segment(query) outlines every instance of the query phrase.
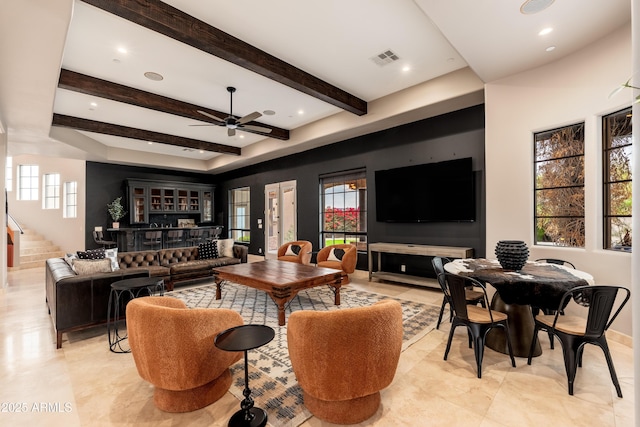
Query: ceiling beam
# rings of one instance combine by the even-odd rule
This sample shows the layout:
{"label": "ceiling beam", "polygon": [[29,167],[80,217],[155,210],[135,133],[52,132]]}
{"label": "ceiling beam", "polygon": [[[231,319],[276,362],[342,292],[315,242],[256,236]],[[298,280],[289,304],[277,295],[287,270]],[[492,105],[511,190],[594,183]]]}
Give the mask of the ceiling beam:
{"label": "ceiling beam", "polygon": [[[62,69],[59,78],[58,87],[65,89],[132,105],[214,124],[218,125],[220,123],[197,112],[197,110],[202,110],[219,117],[225,117],[229,114],[192,104],[111,82],[64,69]],[[289,140],[289,130],[284,129],[253,121],[245,124],[266,127],[272,129],[271,133],[266,133],[243,128],[242,131],[282,140]]]}
{"label": "ceiling beam", "polygon": [[367,114],[367,102],[269,54],[239,39],[158,0],[82,0],[82,1],[135,23],[249,70],[323,101],[358,115]]}
{"label": "ceiling beam", "polygon": [[241,148],[188,138],[123,126],[54,113],[52,121],[52,125],[85,131],[147,141],[151,141],[164,144],[226,154],[241,155]]}

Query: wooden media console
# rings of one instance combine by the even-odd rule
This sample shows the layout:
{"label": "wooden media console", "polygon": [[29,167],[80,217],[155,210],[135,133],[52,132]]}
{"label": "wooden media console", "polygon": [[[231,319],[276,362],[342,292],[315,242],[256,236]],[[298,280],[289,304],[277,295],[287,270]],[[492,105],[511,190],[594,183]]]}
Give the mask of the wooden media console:
{"label": "wooden media console", "polygon": [[[374,277],[379,279],[422,286],[439,288],[439,285],[433,279],[405,274],[384,271],[380,271],[382,258],[382,253],[432,257],[437,256],[452,258],[468,258],[473,257],[474,252],[473,248],[465,247],[442,246],[409,244],[387,243],[370,243],[368,246],[368,259],[369,281]],[[377,253],[377,265],[378,271],[373,271],[374,265],[373,261],[374,252]]]}

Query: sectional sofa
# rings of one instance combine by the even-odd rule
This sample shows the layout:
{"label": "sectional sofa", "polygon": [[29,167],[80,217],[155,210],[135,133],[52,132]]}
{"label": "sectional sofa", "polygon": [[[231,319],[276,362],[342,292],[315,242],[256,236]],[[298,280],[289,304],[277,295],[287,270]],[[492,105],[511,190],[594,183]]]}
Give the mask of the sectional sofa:
{"label": "sectional sofa", "polygon": [[201,259],[198,247],[173,248],[153,251],[125,252],[117,254],[118,268],[107,271],[77,273],[70,262],[64,258],[51,258],[46,261],[46,301],[56,334],[56,347],[61,349],[63,333],[87,328],[107,322],[110,286],[113,282],[129,278],[154,276],[164,278],[166,290],[173,290],[175,286],[191,280],[213,276],[213,268],[221,266],[247,262],[247,246],[233,245],[231,250],[220,254],[218,258]]}

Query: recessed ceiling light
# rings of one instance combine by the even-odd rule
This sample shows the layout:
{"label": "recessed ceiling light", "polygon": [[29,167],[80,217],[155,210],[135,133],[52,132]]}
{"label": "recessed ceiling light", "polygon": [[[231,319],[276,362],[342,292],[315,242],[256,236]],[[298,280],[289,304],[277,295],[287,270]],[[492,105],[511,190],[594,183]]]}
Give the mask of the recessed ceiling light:
{"label": "recessed ceiling light", "polygon": [[204,150],[199,150],[199,153],[202,154],[204,153]]}
{"label": "recessed ceiling light", "polygon": [[119,53],[125,54],[127,53],[127,49],[123,47],[118,47],[117,50]]}
{"label": "recessed ceiling light", "polygon": [[144,73],[144,76],[149,79],[155,81],[161,81],[163,80],[163,76],[161,74],[149,71]]}
{"label": "recessed ceiling light", "polygon": [[542,11],[549,7],[555,0],[527,0],[521,5],[520,9],[521,13],[526,14],[534,14]]}
{"label": "recessed ceiling light", "polygon": [[298,115],[304,115],[304,110],[300,109],[302,110],[298,110]]}
{"label": "recessed ceiling light", "polygon": [[148,145],[152,145],[154,143],[150,141],[149,140]]}
{"label": "recessed ceiling light", "polygon": [[545,49],[547,51],[545,52],[550,52],[556,49],[556,46],[550,46]]}
{"label": "recessed ceiling light", "polygon": [[404,66],[402,69],[403,72],[407,72],[411,70],[411,67],[407,65],[408,66]]}
{"label": "recessed ceiling light", "polygon": [[245,135],[243,134],[239,134],[239,138],[244,139]]}
{"label": "recessed ceiling light", "polygon": [[540,36],[546,35],[552,32],[554,28],[548,27],[540,31],[538,34]]}

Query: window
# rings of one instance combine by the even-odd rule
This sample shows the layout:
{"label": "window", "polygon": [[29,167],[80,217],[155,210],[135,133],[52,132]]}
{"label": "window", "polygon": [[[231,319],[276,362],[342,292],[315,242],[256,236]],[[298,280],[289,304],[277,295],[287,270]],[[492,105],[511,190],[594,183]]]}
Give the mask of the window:
{"label": "window", "polygon": [[534,175],[535,183],[534,199],[535,213],[535,243],[541,245],[550,245],[574,247],[584,247],[585,242],[584,203],[584,123],[581,123],[557,129],[534,134],[535,152]]}
{"label": "window", "polygon": [[60,201],[60,174],[43,174],[43,209],[59,209]]}
{"label": "window", "polygon": [[37,165],[18,165],[18,200],[38,200],[38,186],[39,170]]}
{"label": "window", "polygon": [[64,182],[64,191],[63,214],[64,218],[77,218],[77,181]]}
{"label": "window", "polygon": [[632,246],[632,118],[631,108],[626,109],[603,117],[603,166],[604,238],[603,242],[606,249],[630,251]]}
{"label": "window", "polygon": [[367,247],[367,214],[366,209],[367,203],[366,170],[358,170],[323,176],[320,177],[320,200],[321,248],[334,244],[351,243],[356,245],[359,250],[365,251]]}
{"label": "window", "polygon": [[244,243],[250,243],[250,187],[241,187],[243,188],[233,189],[229,191],[229,227],[230,233],[229,237],[234,239],[234,241]]}
{"label": "window", "polygon": [[6,161],[6,168],[5,187],[6,191],[12,191],[13,184],[12,175],[13,171],[12,164],[12,157],[7,156]]}

